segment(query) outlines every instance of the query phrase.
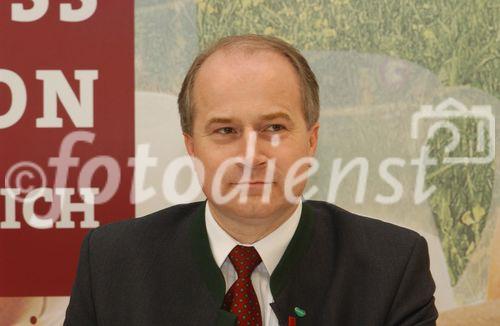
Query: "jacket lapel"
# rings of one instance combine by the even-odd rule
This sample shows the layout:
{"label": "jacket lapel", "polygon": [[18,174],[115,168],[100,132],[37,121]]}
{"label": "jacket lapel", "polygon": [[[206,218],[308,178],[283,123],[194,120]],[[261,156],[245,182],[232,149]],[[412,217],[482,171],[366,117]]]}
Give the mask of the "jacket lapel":
{"label": "jacket lapel", "polygon": [[[311,209],[305,200],[303,203],[300,221],[298,227],[270,279],[270,286],[274,301],[271,306],[278,319],[280,325],[288,325],[288,317],[293,316],[297,318],[297,325],[306,325],[314,316],[313,312],[315,307],[311,305],[313,299],[306,296],[307,291],[303,288],[305,284],[302,280],[308,275],[301,275],[300,269],[305,265],[311,267],[306,261],[308,257],[308,250],[311,244],[313,238],[314,224],[315,220]],[[306,311],[306,316],[299,317],[296,313],[296,309]]]}
{"label": "jacket lapel", "polygon": [[234,314],[230,312],[220,309],[219,308],[217,315],[217,317],[215,325],[218,326],[233,326],[236,324],[237,316]]}
{"label": "jacket lapel", "polygon": [[[306,311],[305,317],[297,317],[297,325],[307,325],[314,315],[315,307],[311,305],[314,300],[301,295],[311,291],[304,292],[306,283],[300,281],[298,273],[301,266],[309,264],[304,259],[312,241],[315,221],[312,210],[304,200],[300,220],[298,227],[270,279],[270,287],[275,302],[270,305],[278,319],[280,325],[288,325],[288,316],[296,316],[295,306]],[[192,222],[190,231],[192,247],[192,253],[198,268],[215,304],[218,308],[216,326],[235,326],[236,314],[220,309],[225,293],[225,281],[222,273],[214,259],[210,247],[205,222],[205,202],[203,202]]]}
{"label": "jacket lapel", "polygon": [[222,306],[225,293],[225,282],[224,277],[220,269],[217,265],[214,259],[211,251],[205,224],[205,207],[206,202],[203,202],[195,217],[194,217],[190,232],[193,252],[192,253],[198,268],[205,283],[210,293],[214,303],[218,308],[216,322],[216,326],[234,326],[236,321],[237,315],[219,308]]}

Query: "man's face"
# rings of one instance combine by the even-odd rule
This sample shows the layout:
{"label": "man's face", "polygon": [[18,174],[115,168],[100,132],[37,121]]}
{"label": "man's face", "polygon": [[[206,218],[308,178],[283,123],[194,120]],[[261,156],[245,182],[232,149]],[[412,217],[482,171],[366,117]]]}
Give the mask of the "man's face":
{"label": "man's face", "polygon": [[[301,158],[314,156],[317,143],[319,124],[317,123],[308,131],[303,113],[299,79],[293,67],[286,58],[274,52],[263,50],[248,54],[238,49],[232,52],[219,51],[210,56],[203,64],[197,74],[193,94],[195,110],[192,135],[183,134],[188,153],[198,158],[203,165],[205,174],[202,188],[210,203],[226,216],[235,216],[253,219],[271,218],[289,210],[296,205],[285,198],[285,178],[292,164]],[[244,162],[235,160],[227,166],[219,184],[223,196],[235,188],[249,185],[247,200],[241,203],[239,194],[227,203],[218,202],[212,187],[217,170],[224,161],[235,157],[248,158],[250,144],[254,155]],[[274,172],[268,186],[262,183],[251,184],[265,180],[266,170],[272,165],[271,160],[275,160]],[[299,198],[305,187],[307,179],[289,188]],[[293,176],[303,174],[310,166],[303,163]],[[270,201],[263,201],[264,187],[270,187]],[[248,178],[244,178],[245,166],[249,172]],[[252,144],[252,133],[256,142]]]}

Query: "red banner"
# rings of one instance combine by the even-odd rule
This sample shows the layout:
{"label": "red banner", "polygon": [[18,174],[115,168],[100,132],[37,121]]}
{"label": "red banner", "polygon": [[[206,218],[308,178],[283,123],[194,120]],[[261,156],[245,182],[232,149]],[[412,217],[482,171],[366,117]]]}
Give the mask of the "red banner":
{"label": "red banner", "polygon": [[130,199],[133,169],[128,163],[134,152],[134,5],[132,0],[108,1],[87,0],[77,1],[66,0],[12,1],[0,1],[0,269],[0,296],[50,296],[69,295],[75,275],[81,241],[90,228],[134,216],[134,206]]}

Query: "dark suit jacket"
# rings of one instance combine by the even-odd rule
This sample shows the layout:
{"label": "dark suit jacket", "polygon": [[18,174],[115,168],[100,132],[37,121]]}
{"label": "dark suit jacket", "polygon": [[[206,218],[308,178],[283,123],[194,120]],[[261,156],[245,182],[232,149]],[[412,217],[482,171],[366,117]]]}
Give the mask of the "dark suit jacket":
{"label": "dark suit jacket", "polygon": [[[270,285],[275,302],[270,304],[281,325],[287,325],[288,316],[295,316],[294,308],[299,307],[307,312],[304,317],[297,317],[297,325],[434,325],[438,315],[434,302],[435,285],[430,273],[427,243],[423,237],[413,231],[374,219],[356,215],[327,202],[310,200],[304,201],[299,225],[278,265],[271,276]],[[112,223],[90,231],[82,243],[76,278],[73,287],[64,325],[70,326],[115,325],[234,325],[236,316],[220,309],[225,292],[224,278],[212,256],[204,220],[205,201],[173,206],[140,218]]]}

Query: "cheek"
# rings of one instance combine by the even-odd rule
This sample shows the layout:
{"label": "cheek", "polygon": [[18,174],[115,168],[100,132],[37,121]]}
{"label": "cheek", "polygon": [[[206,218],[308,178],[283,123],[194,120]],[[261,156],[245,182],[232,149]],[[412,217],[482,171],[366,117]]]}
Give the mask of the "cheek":
{"label": "cheek", "polygon": [[[276,168],[284,179],[289,172],[292,167],[297,171],[296,163],[304,157],[309,156],[306,150],[302,148],[292,147],[291,146],[281,151],[277,152],[275,156],[276,160]],[[298,166],[298,172],[294,173],[295,175],[299,174],[299,171],[303,171],[309,166],[303,163]]]}
{"label": "cheek", "polygon": [[[217,173],[224,161],[225,160],[220,158],[222,157],[213,153],[203,158],[204,175],[204,179],[206,186],[211,185]],[[222,185],[224,186],[228,181],[233,173],[233,168],[231,166],[224,168],[224,173],[222,177]]]}

